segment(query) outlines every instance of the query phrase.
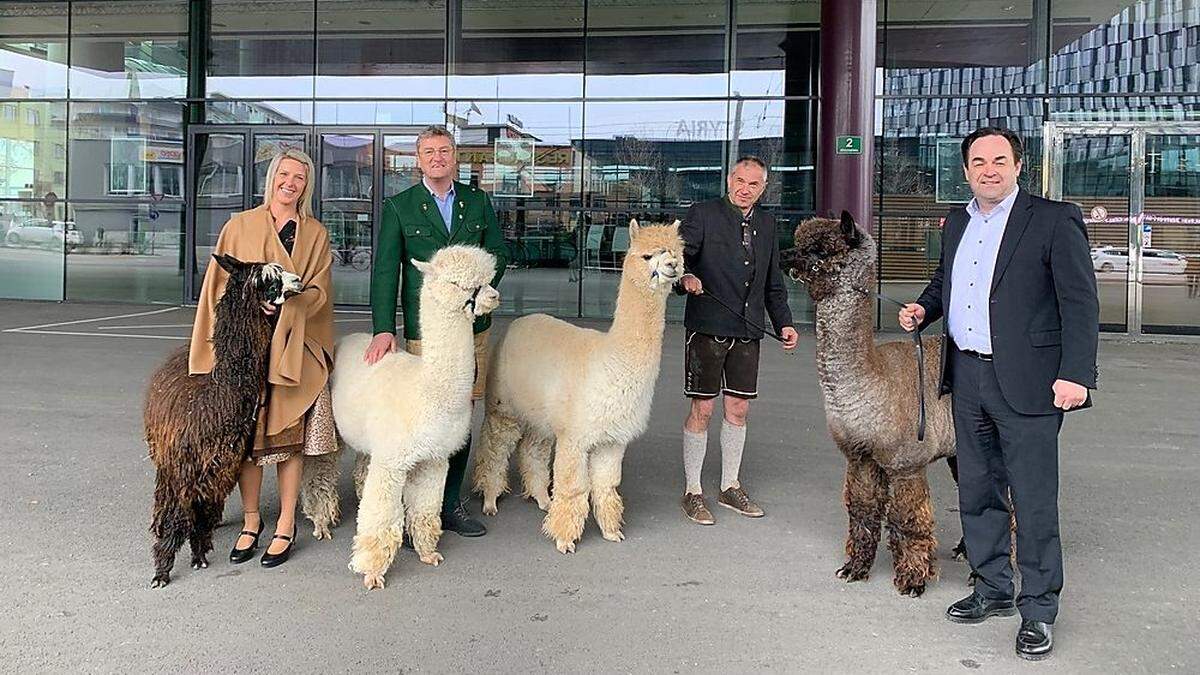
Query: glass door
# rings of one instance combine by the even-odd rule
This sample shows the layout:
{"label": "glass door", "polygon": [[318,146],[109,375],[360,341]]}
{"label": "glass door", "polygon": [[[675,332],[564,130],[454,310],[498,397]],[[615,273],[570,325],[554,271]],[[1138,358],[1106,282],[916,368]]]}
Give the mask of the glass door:
{"label": "glass door", "polygon": [[1116,122],[1061,124],[1047,123],[1045,192],[1049,197],[1077,203],[1083,211],[1100,298],[1102,329],[1132,333],[1200,333],[1200,125],[1193,123]]}

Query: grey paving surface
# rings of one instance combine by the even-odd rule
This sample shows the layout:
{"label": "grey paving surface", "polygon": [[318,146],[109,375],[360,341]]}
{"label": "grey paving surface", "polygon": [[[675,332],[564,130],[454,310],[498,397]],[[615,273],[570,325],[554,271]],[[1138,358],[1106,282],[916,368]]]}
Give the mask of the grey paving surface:
{"label": "grey paving surface", "polygon": [[[1103,341],[1097,409],[1069,417],[1063,436],[1061,501],[1067,584],[1051,664],[1022,663],[1013,654],[1014,618],[963,628],[941,618],[945,606],[965,594],[967,570],[948,556],[959,533],[951,481],[943,465],[932,468],[943,575],[921,599],[900,598],[890,583],[890,554],[882,549],[869,582],[848,585],[836,580],[846,522],[840,496],[843,461],[826,435],[809,336],[793,357],[765,348],[760,400],[753,406],[742,478],[769,514],[756,522],[717,509],[718,525],[705,529],[684,521],[676,502],[681,489],[680,428],[686,405],[679,392],[682,329],[670,325],[649,433],[630,447],[625,462],[626,542],[605,543],[591,522],[576,555],[562,557],[538,532],[540,514],[533,505],[508,498],[484,539],[442,538],[446,562],[436,569],[420,565],[411,551],[401,552],[384,590],[368,593],[346,568],[355,507],[347,470],[340,485],[347,517],[330,543],[303,538],[292,561],[277,570],[223,561],[237,530],[238,498],[230,498],[211,568],[193,573],[182,555],[172,585],[151,591],[147,528],[153,473],[141,440],[140,408],[147,375],[179,340],[115,337],[111,334],[182,336],[190,309],[45,328],[88,335],[0,332],[0,580],[0,668],[8,672],[115,671],[397,672],[401,671],[782,672],[1027,672],[1195,672],[1200,535],[1195,513],[1200,470],[1198,410],[1200,345]],[[0,330],[162,309],[155,307],[0,302]],[[720,456],[714,438],[706,468],[706,490],[716,490]],[[338,315],[343,332],[367,327],[360,315]],[[268,474],[263,504],[273,522],[274,479]]]}

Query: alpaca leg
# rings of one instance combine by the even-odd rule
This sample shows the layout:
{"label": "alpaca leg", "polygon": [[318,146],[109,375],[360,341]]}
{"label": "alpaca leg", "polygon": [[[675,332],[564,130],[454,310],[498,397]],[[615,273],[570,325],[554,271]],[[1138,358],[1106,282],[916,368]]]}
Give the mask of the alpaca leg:
{"label": "alpaca leg", "polygon": [[887,514],[889,547],[893,554],[895,575],[894,583],[900,594],[917,597],[924,593],[926,582],[937,578],[936,548],[937,544],[934,534],[934,518],[932,502],[925,474],[923,470],[918,474],[892,480],[892,494],[887,507]]}
{"label": "alpaca leg", "polygon": [[521,425],[512,418],[504,416],[494,409],[488,410],[482,426],[480,442],[476,451],[476,461],[473,476],[473,491],[481,494],[483,499],[482,511],[486,515],[495,515],[497,511],[497,500],[499,495],[507,491],[507,478],[509,458],[522,433]]}
{"label": "alpaca leg", "polygon": [[[959,562],[967,561],[965,539],[961,538],[952,550],[953,559]],[[949,456],[946,459],[952,478],[956,486],[958,485],[958,464],[956,456]],[[974,580],[974,573],[972,572],[971,584],[973,584]]]}
{"label": "alpaca leg", "polygon": [[206,555],[213,550],[212,540],[214,531],[219,523],[224,511],[224,499],[219,500],[197,500],[193,502],[193,510],[195,514],[195,519],[189,541],[192,554],[191,565],[193,569],[207,568],[209,564]]}
{"label": "alpaca leg", "polygon": [[366,479],[370,462],[370,455],[360,452],[355,452],[355,464],[352,476],[357,500],[362,501],[364,486]]}
{"label": "alpaca leg", "polygon": [[617,490],[621,480],[621,464],[626,448],[620,444],[597,447],[591,454],[590,461],[591,499],[595,518],[605,539],[611,541],[621,541],[625,538],[620,528],[623,522],[623,501]]}
{"label": "alpaca leg", "polygon": [[838,577],[851,582],[866,579],[873,564],[880,535],[887,489],[887,478],[881,467],[868,457],[849,459],[846,472],[843,498],[849,517],[849,525],[846,546],[847,561],[836,573]]}
{"label": "alpaca leg", "polygon": [[183,497],[173,486],[167,477],[160,469],[157,478],[151,531],[155,539],[152,549],[152,553],[155,566],[155,574],[152,580],[152,587],[156,588],[168,585],[176,553],[187,539],[192,530],[193,515],[190,503],[185,506]]}
{"label": "alpaca leg", "polygon": [[443,562],[443,557],[436,549],[442,533],[440,513],[442,508],[443,495],[449,464],[447,460],[427,460],[414,467],[410,472],[404,487],[405,514],[407,519],[407,531],[421,562],[435,566]]}
{"label": "alpaca leg", "polygon": [[406,477],[404,468],[388,466],[376,457],[370,461],[358,513],[357,533],[353,540],[351,561],[348,567],[354,572],[363,574],[365,587],[369,590],[384,587],[384,575],[389,568],[402,541],[404,520],[402,496]]}
{"label": "alpaca leg", "polygon": [[558,439],[554,462],[553,493],[547,515],[543,522],[543,533],[554,540],[557,548],[562,553],[574,553],[575,542],[581,537],[588,510],[588,494],[590,487],[587,451],[579,445]]}
{"label": "alpaca leg", "polygon": [[341,453],[340,449],[330,454],[305,457],[301,489],[301,507],[304,514],[314,524],[313,535],[316,539],[332,539],[331,529],[337,525],[340,519],[340,506],[337,488],[340,473],[339,464]]}
{"label": "alpaca leg", "polygon": [[552,440],[538,436],[532,432],[528,432],[522,438],[516,454],[518,470],[524,485],[524,497],[535,500],[541,510],[546,511],[550,503],[549,489],[550,485],[550,463],[552,451]]}

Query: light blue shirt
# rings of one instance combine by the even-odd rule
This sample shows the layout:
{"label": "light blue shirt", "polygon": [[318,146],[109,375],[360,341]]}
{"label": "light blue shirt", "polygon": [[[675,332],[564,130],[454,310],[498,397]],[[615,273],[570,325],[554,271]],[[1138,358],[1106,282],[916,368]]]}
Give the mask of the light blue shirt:
{"label": "light blue shirt", "polygon": [[986,354],[992,354],[989,306],[990,302],[990,290],[1002,237],[1019,190],[1015,190],[987,215],[982,213],[975,198],[965,208],[970,217],[955,254],[952,271],[950,306],[946,314],[947,328],[951,338],[959,349]]}
{"label": "light blue shirt", "polygon": [[438,197],[437,193],[430,187],[427,181],[423,177],[422,182],[433,198],[448,232],[452,231],[452,219],[455,196],[455,190],[453,181],[449,190],[444,199]]}

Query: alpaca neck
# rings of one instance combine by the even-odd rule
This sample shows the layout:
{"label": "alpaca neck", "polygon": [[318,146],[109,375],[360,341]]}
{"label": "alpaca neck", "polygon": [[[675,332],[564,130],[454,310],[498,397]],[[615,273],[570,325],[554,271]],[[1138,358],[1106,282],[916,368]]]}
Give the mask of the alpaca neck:
{"label": "alpaca neck", "polygon": [[664,328],[666,295],[637,287],[628,275],[623,274],[618,294],[612,325],[607,335],[607,343],[610,349],[629,361],[640,364],[655,362],[660,358]]}
{"label": "alpaca neck", "polygon": [[[235,287],[230,285],[215,308],[215,322],[213,340],[214,364],[211,376],[215,386],[222,387],[234,392],[261,392],[266,383],[266,360],[271,338],[271,326],[255,299],[243,301]],[[246,400],[256,405],[258,400],[238,395],[230,400]],[[244,411],[229,411],[240,416]]]}
{"label": "alpaca neck", "polygon": [[842,285],[830,296],[824,299],[817,305],[815,322],[817,367],[827,404],[836,407],[861,398],[864,393],[870,390],[868,385],[874,377],[873,369],[875,348],[871,297]]}
{"label": "alpaca neck", "polygon": [[427,375],[420,379],[428,388],[428,395],[438,399],[461,400],[464,389],[468,391],[474,379],[475,371],[472,322],[466,315],[458,311],[448,312],[442,308],[423,289],[420,302],[421,354],[421,366]]}

